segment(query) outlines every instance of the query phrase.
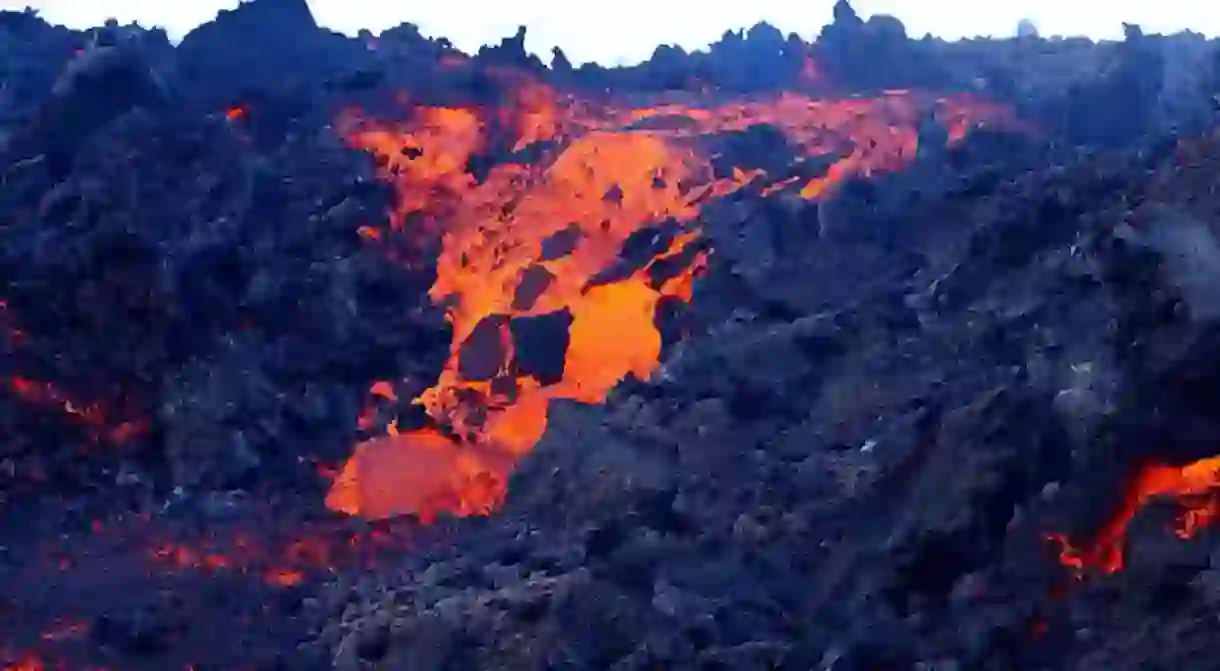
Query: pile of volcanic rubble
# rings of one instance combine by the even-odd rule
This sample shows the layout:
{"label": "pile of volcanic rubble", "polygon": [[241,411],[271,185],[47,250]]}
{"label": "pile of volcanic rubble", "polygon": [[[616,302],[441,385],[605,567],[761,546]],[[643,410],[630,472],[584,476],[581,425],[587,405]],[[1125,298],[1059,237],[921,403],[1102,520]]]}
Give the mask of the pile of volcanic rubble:
{"label": "pile of volcanic rubble", "polygon": [[[583,669],[1095,669],[1208,668],[1220,645],[1209,633],[1220,601],[1220,543],[1203,526],[1220,510],[1207,477],[1132,495],[1146,464],[1169,470],[1220,454],[1220,159],[1220,135],[1212,135],[1214,46],[1199,35],[1147,36],[1131,25],[1123,42],[1020,38],[955,42],[911,38],[893,17],[859,18],[844,1],[812,44],[762,23],[693,54],[668,46],[633,68],[574,67],[558,49],[548,65],[525,50],[523,31],[470,57],[410,26],[349,38],[318,28],[303,0],[253,0],[171,44],[163,32],[113,23],[85,32],[50,26],[32,12],[0,12],[0,585],[0,668]],[[396,422],[406,427],[432,422],[407,402],[435,382],[451,352],[444,308],[429,297],[442,234],[387,250],[360,233],[382,224],[397,197],[375,158],[344,143],[335,122],[346,109],[391,113],[402,95],[442,101],[491,101],[506,69],[565,91],[614,96],[774,93],[794,88],[867,94],[898,89],[967,92],[1016,111],[1021,129],[979,129],[952,143],[927,142],[906,169],[849,178],[820,200],[744,188],[704,204],[696,220],[710,254],[689,303],[663,316],[661,367],[649,380],[626,379],[599,405],[553,402],[543,438],[514,468],[505,502],[489,516],[443,518],[374,566],[329,565],[256,587],[218,580],[216,570],[172,582],[132,563],[163,535],[198,537],[221,525],[268,540],[321,528],[340,540],[385,529],[323,508],[329,473],[350,453],[371,385],[396,379]],[[474,157],[490,167],[516,151],[506,144]],[[764,133],[738,135],[732,150],[748,155]],[[1184,505],[1197,529],[1170,529]],[[125,530],[103,544],[99,528]]]}

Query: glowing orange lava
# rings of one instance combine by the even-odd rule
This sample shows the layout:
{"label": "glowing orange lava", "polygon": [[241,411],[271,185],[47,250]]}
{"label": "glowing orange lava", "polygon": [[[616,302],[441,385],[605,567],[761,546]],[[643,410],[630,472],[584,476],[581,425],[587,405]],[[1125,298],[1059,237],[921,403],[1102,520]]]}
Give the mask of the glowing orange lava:
{"label": "glowing orange lava", "polygon": [[4,667],[4,671],[46,671],[47,667],[40,659],[31,655],[22,658],[9,665]]}
{"label": "glowing orange lava", "polygon": [[[706,260],[694,222],[704,202],[750,185],[817,200],[847,177],[900,169],[916,157],[919,120],[931,112],[959,138],[967,128],[989,120],[1005,121],[998,109],[965,99],[930,99],[900,90],[872,99],[817,100],[787,93],[768,100],[715,104],[672,97],[659,106],[623,107],[577,100],[515,74],[500,72],[508,92],[499,108],[414,106],[406,123],[379,123],[349,112],[337,124],[350,144],[378,155],[384,177],[396,186],[397,200],[390,227],[414,236],[439,234],[444,241],[430,298],[446,307],[453,334],[449,360],[435,385],[416,399],[445,431],[398,432],[392,424],[383,436],[361,443],[334,482],[326,503],[331,509],[372,519],[414,512],[426,520],[443,510],[462,516],[489,513],[504,499],[508,472],[545,433],[548,403],[559,398],[595,404],[628,375],[647,379],[658,367],[662,340],[653,320],[659,303],[666,298],[690,301],[693,279]],[[759,168],[714,171],[708,148],[714,135],[744,130],[767,123],[783,134],[799,161],[816,156],[841,156],[825,174],[768,174]],[[510,320],[561,312],[571,316],[562,379],[545,383],[518,370]],[[646,226],[669,219],[684,225],[682,232],[657,242],[660,250],[649,264],[605,277],[618,261],[625,241]],[[461,368],[462,355],[479,334],[494,336],[495,373],[472,379]],[[471,159],[502,146],[531,158],[508,157],[479,179],[469,170]],[[655,271],[662,260],[681,271],[660,280]],[[374,419],[366,413],[359,422],[368,429]],[[382,236],[369,230],[360,234],[375,241]]]}
{"label": "glowing orange lava", "polygon": [[174,571],[197,571],[219,574],[226,572],[248,576],[257,576],[267,584],[283,587],[293,586],[302,582],[309,576],[325,575],[360,559],[362,548],[371,551],[381,547],[403,547],[404,540],[396,536],[373,533],[368,535],[355,535],[342,539],[331,539],[320,537],[303,537],[273,546],[267,542],[241,535],[228,540],[214,539],[198,540],[190,543],[164,542],[154,545],[147,556],[155,565]]}
{"label": "glowing orange lava", "polygon": [[1128,527],[1141,508],[1156,498],[1175,498],[1184,508],[1174,532],[1182,539],[1191,538],[1195,532],[1215,521],[1220,512],[1220,467],[1220,456],[1203,459],[1180,467],[1153,464],[1141,468],[1130,482],[1118,507],[1087,544],[1075,545],[1063,534],[1053,534],[1050,538],[1061,545],[1060,562],[1080,575],[1088,568],[1106,573],[1115,573],[1124,567],[1124,543]]}

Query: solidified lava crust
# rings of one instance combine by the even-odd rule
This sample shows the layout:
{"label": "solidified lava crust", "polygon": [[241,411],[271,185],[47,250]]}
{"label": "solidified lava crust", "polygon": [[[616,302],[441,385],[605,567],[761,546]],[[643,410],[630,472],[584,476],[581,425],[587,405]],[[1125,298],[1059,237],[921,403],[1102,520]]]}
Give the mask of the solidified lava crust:
{"label": "solidified lava crust", "polygon": [[1214,44],[1195,35],[1151,36],[1127,25],[1125,40],[911,40],[895,17],[860,18],[844,0],[813,42],[760,23],[692,54],[665,46],[638,67],[573,66],[558,49],[548,65],[526,51],[524,31],[470,55],[409,25],[349,38],[318,28],[304,0],[252,0],[171,44],[162,31],[112,24],[84,32],[48,25],[32,12],[0,12],[0,640],[3,671],[185,669],[1094,669],[1209,668],[1220,646],[1209,630],[1217,600],[1220,348],[1220,140],[1213,117],[1220,81]]}

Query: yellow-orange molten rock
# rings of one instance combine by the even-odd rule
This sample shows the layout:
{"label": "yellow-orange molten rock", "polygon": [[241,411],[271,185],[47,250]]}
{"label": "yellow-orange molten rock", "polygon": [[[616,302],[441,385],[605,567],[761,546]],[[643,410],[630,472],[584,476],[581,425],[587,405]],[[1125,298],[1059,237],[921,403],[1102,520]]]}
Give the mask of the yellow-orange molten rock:
{"label": "yellow-orange molten rock", "polygon": [[501,502],[505,493],[504,479],[511,464],[493,453],[485,453],[474,447],[459,445],[433,430],[423,430],[394,436],[380,437],[360,443],[335,480],[325,504],[333,510],[375,519],[411,513],[418,514],[423,522],[431,521],[438,512],[445,511],[460,516],[488,514]]}
{"label": "yellow-orange molten rock", "polygon": [[1220,456],[1203,459],[1180,467],[1153,464],[1141,468],[1127,486],[1119,506],[1109,517],[1088,544],[1075,545],[1062,534],[1052,534],[1051,539],[1061,544],[1060,562],[1080,575],[1088,568],[1106,573],[1115,573],[1124,567],[1124,543],[1128,527],[1143,506],[1158,498],[1176,498],[1184,507],[1175,532],[1182,539],[1190,538],[1197,530],[1214,522],[1220,514],[1220,500],[1217,496],[1220,485]]}
{"label": "yellow-orange molten rock", "polygon": [[[414,106],[407,121],[395,124],[370,121],[350,112],[338,124],[348,143],[382,158],[382,177],[394,184],[398,195],[390,226],[400,234],[443,236],[431,298],[446,307],[453,334],[448,361],[436,384],[414,401],[461,440],[456,443],[434,432],[393,435],[360,444],[326,501],[332,509],[372,519],[413,512],[428,518],[441,508],[461,515],[486,514],[502,499],[509,470],[544,435],[549,402],[560,398],[595,404],[629,374],[645,379],[658,368],[662,340],[653,320],[662,299],[690,301],[694,276],[705,262],[705,253],[691,253],[700,234],[691,226],[660,244],[652,262],[624,270],[616,266],[625,241],[645,226],[668,219],[689,225],[704,202],[753,184],[765,192],[786,191],[796,197],[819,198],[848,176],[898,169],[914,158],[918,145],[917,123],[931,107],[957,140],[970,128],[999,114],[997,109],[964,100],[930,100],[897,91],[875,99],[815,100],[795,95],[712,106],[669,102],[660,106],[623,108],[574,100],[538,83],[503,73],[509,93],[500,108]],[[768,123],[783,134],[799,160],[848,151],[826,174],[803,177],[751,169],[715,170],[705,149],[707,136],[749,128]],[[545,383],[518,370],[509,320],[564,311],[571,315],[562,379]],[[491,378],[467,379],[459,362],[468,339],[491,326],[499,337],[498,370]],[[478,179],[468,171],[471,159],[496,146],[535,156],[528,162],[504,161]],[[680,261],[658,280],[653,266],[662,260]],[[365,232],[367,240],[381,240],[381,234]]]}

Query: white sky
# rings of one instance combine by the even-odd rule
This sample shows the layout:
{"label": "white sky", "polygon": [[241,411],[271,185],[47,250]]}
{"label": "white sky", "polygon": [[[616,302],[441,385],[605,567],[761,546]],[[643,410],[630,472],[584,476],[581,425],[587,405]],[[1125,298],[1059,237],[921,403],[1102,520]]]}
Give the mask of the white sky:
{"label": "white sky", "polygon": [[[558,43],[574,63],[595,60],[606,64],[642,61],[661,43],[678,44],[689,49],[706,46],[726,29],[744,27],[763,20],[810,40],[830,18],[834,0],[606,0],[596,3],[560,0],[308,0],[316,19],[325,26],[349,34],[362,27],[377,32],[406,21],[416,23],[426,35],[447,37],[466,52],[512,34],[518,24],[528,25],[527,48],[549,60],[550,48]],[[1176,32],[1187,28],[1213,37],[1220,33],[1220,13],[1206,0],[1023,0],[1005,2],[973,0],[857,0],[852,4],[864,18],[874,13],[892,13],[902,20],[913,37],[929,32],[947,38],[981,35],[1011,36],[1020,18],[1031,17],[1043,35],[1087,35],[1094,38],[1119,37],[1123,20],[1140,24],[1146,32]],[[29,4],[50,21],[80,28],[99,24],[108,17],[165,27],[173,40],[214,15],[218,9],[236,6],[239,0],[0,0],[0,9],[19,9]]]}

